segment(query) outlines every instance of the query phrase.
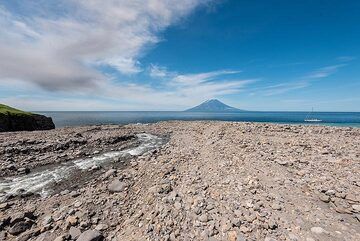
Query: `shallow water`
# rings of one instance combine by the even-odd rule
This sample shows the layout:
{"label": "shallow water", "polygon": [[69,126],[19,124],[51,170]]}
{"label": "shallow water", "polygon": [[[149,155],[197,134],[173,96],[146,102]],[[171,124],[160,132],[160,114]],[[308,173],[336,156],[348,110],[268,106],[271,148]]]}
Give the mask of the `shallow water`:
{"label": "shallow water", "polygon": [[[169,120],[213,120],[230,121],[263,122],[293,124],[312,124],[304,122],[309,112],[252,112],[248,111],[244,112],[222,113],[190,112],[159,111],[155,112],[143,111],[117,111],[109,112],[105,111],[103,112],[40,112],[38,113],[52,117],[56,127],[73,126],[100,124],[118,124],[141,123],[150,123]],[[318,125],[343,126],[360,127],[360,112],[316,112],[311,115],[311,118],[321,119],[322,123],[311,123]]]}
{"label": "shallow water", "polygon": [[134,156],[138,156],[155,149],[159,147],[165,143],[164,138],[149,134],[143,133],[141,134],[137,134],[138,141],[141,143],[138,146],[120,151],[107,152],[90,158],[86,158],[55,165],[51,165],[47,167],[41,167],[27,175],[11,177],[0,179],[0,200],[4,200],[9,196],[18,194],[35,193],[45,196],[49,194],[50,191],[49,186],[67,179],[81,171],[89,169],[96,165],[100,166],[116,159],[120,157],[124,157],[128,155]]}

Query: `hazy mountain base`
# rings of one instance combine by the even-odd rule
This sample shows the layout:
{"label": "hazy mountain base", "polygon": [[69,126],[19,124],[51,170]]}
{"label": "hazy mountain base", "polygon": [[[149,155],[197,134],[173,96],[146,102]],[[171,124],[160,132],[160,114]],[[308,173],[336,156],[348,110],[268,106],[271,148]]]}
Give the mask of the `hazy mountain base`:
{"label": "hazy mountain base", "polygon": [[245,111],[227,105],[223,103],[216,99],[211,99],[204,102],[199,105],[189,109],[185,110],[187,112],[240,112]]}
{"label": "hazy mountain base", "polygon": [[[96,136],[88,135],[89,139],[100,138],[103,130],[105,138],[112,133],[124,133],[144,131],[156,134],[171,134],[170,141],[157,152],[132,160],[128,168],[121,170],[91,170],[99,173],[94,179],[72,191],[65,191],[45,199],[30,197],[1,204],[0,235],[4,240],[13,239],[11,232],[21,240],[97,240],[104,236],[109,240],[297,240],[360,240],[359,214],[360,178],[358,171],[360,167],[360,130],[349,128],[218,122],[163,122],[150,125],[130,125],[123,127],[97,127]],[[93,127],[59,129],[50,131],[52,138],[56,136],[64,138],[69,135],[91,133]],[[1,150],[6,149],[11,139],[20,138],[22,133],[1,134]],[[23,133],[27,141],[35,140],[45,132]],[[75,151],[81,147],[71,147]],[[30,152],[29,156],[37,154]]]}

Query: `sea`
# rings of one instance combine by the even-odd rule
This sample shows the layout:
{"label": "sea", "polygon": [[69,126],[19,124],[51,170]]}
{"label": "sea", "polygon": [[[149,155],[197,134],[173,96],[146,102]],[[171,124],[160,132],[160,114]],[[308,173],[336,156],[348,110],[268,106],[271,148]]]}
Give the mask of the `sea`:
{"label": "sea", "polygon": [[253,111],[224,113],[202,112],[161,111],[87,111],[75,112],[71,111],[65,112],[58,112],[35,112],[37,113],[52,117],[53,120],[57,128],[69,126],[95,125],[102,124],[108,124],[151,123],[170,120],[183,120],[187,121],[198,120],[215,120],[224,121],[247,122],[263,122],[270,123],[293,124],[319,125],[353,127],[360,128],[360,112],[315,112],[311,114],[311,118],[321,119],[322,122],[313,123],[305,122],[308,112],[269,112]]}

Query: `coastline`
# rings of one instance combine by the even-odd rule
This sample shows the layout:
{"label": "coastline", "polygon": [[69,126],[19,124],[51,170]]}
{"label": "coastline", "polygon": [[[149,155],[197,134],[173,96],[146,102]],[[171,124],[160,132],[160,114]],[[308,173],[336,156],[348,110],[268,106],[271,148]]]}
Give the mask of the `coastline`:
{"label": "coastline", "polygon": [[[349,127],[334,127],[315,125],[301,125],[216,121],[165,121],[151,124],[107,125],[59,128],[47,131],[0,133],[1,176],[8,178],[22,175],[28,167],[30,173],[39,168],[122,149],[138,144],[134,135],[141,133],[147,133],[158,136],[169,136],[168,142],[150,152],[124,160],[120,166],[113,164],[80,172],[78,178],[71,179],[77,185],[64,185],[47,197],[33,195],[12,198],[1,204],[0,235],[5,241],[17,237],[28,237],[31,241],[43,236],[53,240],[60,237],[65,240],[87,230],[95,230],[110,240],[273,240],[360,240],[360,234],[360,173],[360,129]],[[31,222],[24,217],[13,223],[10,218],[15,213],[23,215],[28,212],[34,214]],[[22,223],[28,228],[15,235],[8,234],[16,223]],[[110,189],[113,183],[121,186],[118,192]],[[83,181],[81,176],[88,176]],[[9,216],[9,223],[5,222]]]}
{"label": "coastline", "polygon": [[[195,112],[173,111],[89,111],[77,112],[38,112],[45,115],[52,116],[57,127],[103,124],[120,124],[143,123],[155,123],[161,121],[224,121],[269,123],[288,124],[310,124],[304,121],[308,113],[309,112],[301,112],[293,111],[283,112],[275,111],[271,112],[259,111],[227,112]],[[338,125],[345,126],[360,127],[360,112],[317,112],[314,116],[322,120],[321,125]]]}

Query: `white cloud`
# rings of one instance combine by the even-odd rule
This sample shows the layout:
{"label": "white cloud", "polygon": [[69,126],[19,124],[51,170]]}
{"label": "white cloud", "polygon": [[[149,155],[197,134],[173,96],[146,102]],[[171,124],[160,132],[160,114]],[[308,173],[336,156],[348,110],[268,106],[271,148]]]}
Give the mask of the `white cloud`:
{"label": "white cloud", "polygon": [[[117,96],[122,96],[137,103],[144,105],[153,105],[167,109],[174,107],[184,108],[205,100],[211,98],[228,94],[237,93],[241,92],[248,85],[256,81],[255,79],[250,79],[242,80],[231,78],[233,79],[222,79],[225,75],[229,75],[238,73],[241,71],[232,71],[224,70],[192,74],[180,74],[170,71],[163,67],[152,65],[149,74],[162,80],[161,82],[157,82],[156,88],[144,85],[128,84],[114,83],[110,84],[104,84],[101,89],[106,97],[113,98]],[[185,80],[187,81],[179,81],[179,79]]]}
{"label": "white cloud", "polygon": [[172,75],[174,74],[170,72],[167,69],[167,68],[157,65],[153,64],[151,64],[149,68],[149,75],[153,78],[163,78],[168,77]]}
{"label": "white cloud", "polygon": [[[242,91],[244,87],[255,80],[229,79],[230,75],[239,73],[239,71],[225,70],[188,74],[181,74],[158,65],[151,65],[147,73],[153,78],[161,79],[156,87],[150,83],[137,84],[125,82],[101,72],[98,67],[109,66],[124,74],[131,75],[141,72],[144,68],[138,58],[144,55],[149,45],[156,44],[159,40],[158,36],[161,31],[185,17],[197,7],[212,0],[110,0],[106,1],[96,0],[67,0],[59,5],[48,2],[33,5],[29,2],[24,2],[24,8],[29,4],[27,14],[18,15],[0,7],[0,85],[7,89],[11,89],[16,97],[1,99],[18,107],[23,100],[24,108],[41,110],[52,109],[77,110],[93,108],[113,109],[117,110],[126,109],[122,102],[135,109],[183,109],[206,99]],[[14,83],[22,83],[30,88],[13,89]],[[36,104],[38,100],[42,104]]]}
{"label": "white cloud", "polygon": [[36,8],[28,2],[22,3],[25,9],[29,4],[29,11],[20,16],[12,13],[0,6],[0,81],[7,79],[18,79],[31,82],[45,89],[52,90],[96,89],[99,82],[106,81],[107,77],[93,68],[97,64],[110,66],[125,74],[132,74],[142,71],[138,59],[143,53],[148,45],[159,42],[157,34],[164,29],[187,15],[198,6],[209,1],[207,0],[116,0],[69,0],[56,3],[44,2],[35,6],[44,10],[35,10],[42,14],[34,14],[30,11]]}
{"label": "white cloud", "polygon": [[110,58],[105,61],[100,61],[97,63],[101,64],[108,65],[120,71],[125,74],[135,74],[141,72],[142,70],[140,66],[140,62],[131,58],[126,58],[119,57],[115,58]]}

